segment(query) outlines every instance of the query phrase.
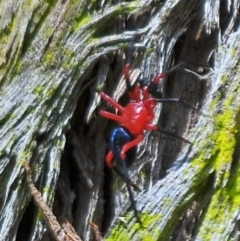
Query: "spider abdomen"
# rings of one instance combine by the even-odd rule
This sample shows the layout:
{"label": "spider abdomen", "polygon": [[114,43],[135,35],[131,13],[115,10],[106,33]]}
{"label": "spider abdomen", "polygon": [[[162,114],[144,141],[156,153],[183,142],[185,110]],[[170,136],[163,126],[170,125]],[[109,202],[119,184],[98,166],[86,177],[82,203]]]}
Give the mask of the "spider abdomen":
{"label": "spider abdomen", "polygon": [[[111,148],[115,157],[115,159],[117,166],[121,168],[121,162],[118,161],[120,160],[122,161],[120,157],[121,151],[124,145],[128,143],[134,139],[135,138],[126,128],[122,127],[117,127],[112,131],[110,140]],[[127,151],[126,155],[126,159],[125,159],[127,166],[131,166],[133,162],[135,159],[137,149],[138,148],[134,147]]]}

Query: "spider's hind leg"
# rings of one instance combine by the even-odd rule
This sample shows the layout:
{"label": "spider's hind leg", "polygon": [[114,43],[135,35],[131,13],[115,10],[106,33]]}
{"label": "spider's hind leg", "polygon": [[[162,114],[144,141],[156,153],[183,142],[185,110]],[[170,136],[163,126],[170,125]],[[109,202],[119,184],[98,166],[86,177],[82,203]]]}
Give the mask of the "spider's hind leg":
{"label": "spider's hind leg", "polygon": [[137,186],[133,184],[129,176],[127,166],[131,165],[135,158],[136,152],[136,146],[130,149],[126,152],[126,159],[122,159],[121,157],[122,147],[126,145],[127,143],[131,142],[134,137],[124,128],[122,127],[118,127],[113,130],[111,137],[111,148],[115,158],[116,163],[116,167],[114,169],[124,180],[126,184],[131,204],[131,207],[134,212],[134,214],[139,224],[142,225],[142,223],[137,210],[134,198],[132,191],[131,186],[135,188]]}

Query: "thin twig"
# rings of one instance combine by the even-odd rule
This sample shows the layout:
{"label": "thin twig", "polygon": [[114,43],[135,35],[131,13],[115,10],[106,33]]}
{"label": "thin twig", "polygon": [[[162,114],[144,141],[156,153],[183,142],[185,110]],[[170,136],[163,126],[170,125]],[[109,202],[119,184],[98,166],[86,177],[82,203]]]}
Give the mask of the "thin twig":
{"label": "thin twig", "polygon": [[24,165],[27,176],[27,182],[31,193],[35,202],[38,207],[42,212],[47,225],[49,230],[55,239],[57,241],[82,241],[80,237],[79,237],[74,229],[71,224],[67,221],[67,225],[64,224],[62,228],[61,226],[57,220],[56,216],[53,213],[51,209],[46,203],[40,193],[35,186],[32,179],[31,169],[28,162],[26,161],[25,160]]}

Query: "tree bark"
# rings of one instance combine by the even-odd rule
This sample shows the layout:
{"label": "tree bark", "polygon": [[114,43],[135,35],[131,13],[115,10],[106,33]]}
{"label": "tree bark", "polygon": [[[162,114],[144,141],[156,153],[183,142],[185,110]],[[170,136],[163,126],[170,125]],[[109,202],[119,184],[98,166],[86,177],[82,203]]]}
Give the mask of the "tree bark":
{"label": "tree bark", "polygon": [[[108,240],[174,240],[239,240],[240,190],[239,142],[240,114],[239,48],[240,44],[239,15],[240,0],[224,1],[205,0],[197,1],[178,0],[152,1],[26,1],[2,0],[0,4],[1,13],[0,56],[0,104],[1,108],[0,123],[0,237],[4,240],[40,240],[49,241],[56,237],[47,229],[49,221],[32,195],[24,166],[25,161],[30,164],[34,184],[41,193],[44,201],[51,208],[60,225],[70,222],[81,240]],[[179,103],[160,105],[156,111],[159,127],[185,137],[194,144],[190,145],[161,133],[146,133],[144,143],[139,146],[137,158],[129,171],[131,178],[143,191],[134,193],[143,228],[137,223],[129,204],[125,183],[104,165],[110,131],[116,124],[98,116],[98,110],[108,106],[101,102],[96,90],[100,88],[124,105],[129,101],[125,93],[125,82],[122,71],[125,61],[130,55],[131,61],[131,79],[134,83],[138,77],[153,78],[155,74],[168,70],[171,66],[184,62],[183,67],[163,81],[162,86],[165,98],[176,97],[198,108],[198,112]],[[132,42],[135,52],[131,54]]]}

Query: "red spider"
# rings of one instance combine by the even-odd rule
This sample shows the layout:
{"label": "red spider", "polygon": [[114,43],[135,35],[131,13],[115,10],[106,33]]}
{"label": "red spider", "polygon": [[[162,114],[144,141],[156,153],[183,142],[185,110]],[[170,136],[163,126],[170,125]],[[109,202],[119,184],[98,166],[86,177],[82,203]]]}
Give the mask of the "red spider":
{"label": "red spider", "polygon": [[[144,131],[150,130],[157,130],[175,137],[190,143],[189,141],[181,137],[167,131],[161,129],[156,125],[152,123],[155,117],[154,110],[158,102],[180,102],[192,108],[189,104],[183,102],[179,99],[165,99],[161,98],[162,96],[161,89],[159,88],[159,84],[160,80],[164,78],[182,65],[180,64],[176,66],[168,72],[158,74],[151,82],[147,80],[140,80],[136,86],[131,86],[130,81],[130,66],[128,63],[124,68],[124,74],[130,98],[130,103],[125,107],[122,106],[113,99],[103,92],[100,93],[101,98],[111,105],[117,109],[120,113],[119,115],[102,110],[100,110],[100,114],[105,117],[112,120],[119,122],[121,126],[127,129],[135,138],[124,145],[121,150],[120,156],[122,160],[125,160],[128,150],[136,146],[143,141],[144,137]],[[106,158],[107,165],[111,168],[113,168],[113,159],[114,155],[113,150],[110,150]]]}
{"label": "red spider", "polygon": [[[103,92],[99,93],[102,99],[103,99],[119,111],[119,115],[104,110],[100,110],[100,114],[104,117],[119,122],[120,126],[116,127],[113,131],[110,137],[111,148],[106,157],[106,162],[109,167],[117,172],[126,182],[132,208],[136,218],[140,225],[142,225],[142,223],[138,213],[130,186],[132,186],[136,189],[139,189],[130,180],[127,167],[131,165],[134,159],[136,152],[136,146],[144,140],[144,132],[147,131],[156,130],[180,139],[189,143],[191,143],[185,139],[175,134],[161,129],[156,125],[152,123],[155,117],[155,113],[154,110],[158,102],[180,102],[192,108],[195,108],[178,99],[166,99],[162,98],[162,92],[160,87],[159,89],[159,81],[177,69],[181,64],[176,66],[168,72],[158,74],[153,80],[152,82],[145,79],[141,79],[134,85],[130,85],[130,64],[127,64],[124,68],[124,74],[126,81],[126,83],[130,98],[130,102],[124,107],[122,106],[113,99]],[[123,168],[120,170],[117,168],[119,167]],[[115,164],[113,161],[115,158]]]}

